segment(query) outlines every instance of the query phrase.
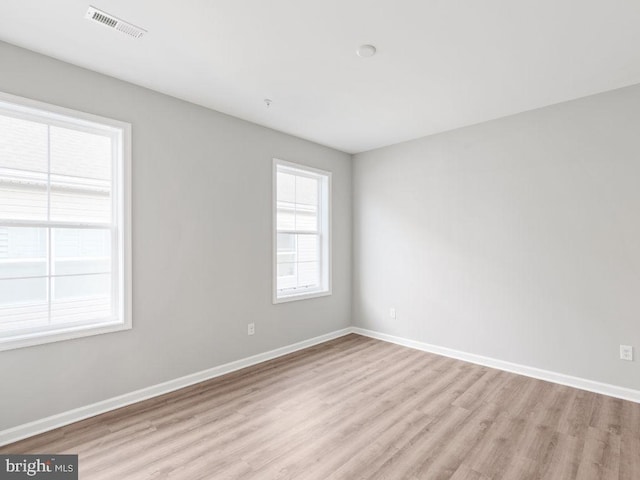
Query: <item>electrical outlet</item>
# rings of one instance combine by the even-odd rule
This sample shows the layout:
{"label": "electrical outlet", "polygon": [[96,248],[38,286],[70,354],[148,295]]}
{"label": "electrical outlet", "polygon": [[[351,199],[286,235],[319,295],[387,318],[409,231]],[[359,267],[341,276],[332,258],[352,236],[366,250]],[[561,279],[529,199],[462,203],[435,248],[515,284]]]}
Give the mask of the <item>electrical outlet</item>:
{"label": "electrical outlet", "polygon": [[390,308],[389,312],[390,318],[395,320],[396,318],[396,309],[394,308]]}
{"label": "electrical outlet", "polygon": [[255,323],[250,323],[248,324],[247,333],[249,335],[254,335],[255,333]]}
{"label": "electrical outlet", "polygon": [[629,361],[633,361],[633,348],[632,346],[624,345],[620,345],[620,359],[623,360]]}

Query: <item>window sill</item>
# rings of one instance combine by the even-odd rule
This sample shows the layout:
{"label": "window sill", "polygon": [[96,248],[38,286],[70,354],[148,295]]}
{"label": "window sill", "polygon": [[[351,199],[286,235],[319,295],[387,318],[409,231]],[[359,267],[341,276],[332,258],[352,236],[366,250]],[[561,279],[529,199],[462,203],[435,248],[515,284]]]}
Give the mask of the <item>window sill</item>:
{"label": "window sill", "polygon": [[74,326],[50,332],[38,332],[0,338],[0,351],[9,350],[61,341],[119,331],[131,329],[131,324],[120,321],[107,321],[101,323],[86,325]]}
{"label": "window sill", "polygon": [[333,293],[329,290],[325,291],[320,291],[305,293],[295,294],[279,297],[274,297],[273,304],[285,303],[288,302],[307,299],[315,298],[319,297],[328,296]]}

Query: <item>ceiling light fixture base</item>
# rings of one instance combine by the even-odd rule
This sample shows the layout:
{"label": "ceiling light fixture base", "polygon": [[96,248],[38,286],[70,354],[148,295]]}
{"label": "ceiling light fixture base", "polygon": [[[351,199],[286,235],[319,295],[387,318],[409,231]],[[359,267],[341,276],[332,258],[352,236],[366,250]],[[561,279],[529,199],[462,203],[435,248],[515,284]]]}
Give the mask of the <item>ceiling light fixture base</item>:
{"label": "ceiling light fixture base", "polygon": [[356,51],[356,52],[358,56],[363,58],[367,58],[371,57],[375,55],[377,50],[375,46],[368,44],[364,44],[366,45],[361,45]]}

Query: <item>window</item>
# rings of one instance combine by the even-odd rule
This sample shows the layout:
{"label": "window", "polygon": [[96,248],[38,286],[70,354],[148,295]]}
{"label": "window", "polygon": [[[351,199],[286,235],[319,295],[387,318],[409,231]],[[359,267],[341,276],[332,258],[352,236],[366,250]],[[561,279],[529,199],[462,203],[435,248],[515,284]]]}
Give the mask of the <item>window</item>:
{"label": "window", "polygon": [[0,93],[0,350],[131,328],[130,297],[130,125],[120,122]]}
{"label": "window", "polygon": [[330,211],[331,173],[275,159],[274,168],[274,303],[331,294],[330,275]]}

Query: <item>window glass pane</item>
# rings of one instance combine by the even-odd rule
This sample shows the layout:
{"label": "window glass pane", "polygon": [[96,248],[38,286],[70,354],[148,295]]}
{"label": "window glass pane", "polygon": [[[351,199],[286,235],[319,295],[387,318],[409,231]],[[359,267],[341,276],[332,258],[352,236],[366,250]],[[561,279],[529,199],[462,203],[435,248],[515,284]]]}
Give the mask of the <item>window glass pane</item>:
{"label": "window glass pane", "polygon": [[296,234],[288,234],[279,233],[277,236],[277,252],[295,252],[296,244]]}
{"label": "window glass pane", "polygon": [[112,142],[110,137],[60,127],[52,126],[50,131],[51,169],[52,174],[76,177],[87,179],[111,180]]}
{"label": "window glass pane", "polygon": [[295,230],[295,205],[291,203],[279,202],[277,204],[277,209],[276,213],[277,217],[277,230]]}
{"label": "window glass pane", "polygon": [[[12,305],[2,305],[0,300],[0,335],[7,332],[16,333],[30,328],[46,326],[49,324],[48,313],[48,304],[44,298],[42,298],[32,304]],[[46,279],[30,279],[28,280],[36,290],[46,292]],[[10,281],[6,280],[0,280],[0,290],[4,287],[4,283]],[[30,288],[23,285],[21,288]],[[24,280],[20,282],[28,282]]]}
{"label": "window glass pane", "polygon": [[0,278],[17,277],[38,276],[47,275],[47,230],[43,228],[7,227],[0,227]]}
{"label": "window glass pane", "polygon": [[[278,276],[283,277],[296,276],[296,264],[292,262],[286,263],[279,263],[277,267],[278,269]],[[294,282],[291,286],[295,286],[295,277]]]}
{"label": "window glass pane", "polygon": [[296,197],[295,201],[299,204],[312,205],[316,206],[318,203],[318,180],[304,176],[296,176]]}
{"label": "window glass pane", "polygon": [[34,177],[27,179],[18,179],[14,176],[5,174],[0,171],[0,219],[13,220],[46,220],[47,216],[47,195],[46,174],[43,174],[41,178]]}
{"label": "window glass pane", "polygon": [[319,262],[302,262],[297,264],[298,276],[298,287],[314,287],[320,285],[320,266]]}
{"label": "window glass pane", "polygon": [[12,312],[7,313],[7,308],[28,304],[35,305],[46,305],[47,299],[47,278],[30,278],[28,279],[0,279],[0,318],[4,315],[8,315]]}
{"label": "window glass pane", "polygon": [[112,141],[110,137],[64,128],[51,126],[51,219],[55,221],[74,221],[86,223],[107,223],[111,221],[111,185]]}
{"label": "window glass pane", "polygon": [[100,274],[98,275],[81,275],[64,277],[57,277],[53,278],[54,285],[53,292],[53,302],[82,299],[101,298],[108,298],[110,295],[110,274]]}
{"label": "window glass pane", "polygon": [[0,172],[4,169],[18,169],[39,172],[46,172],[48,164],[47,153],[47,125],[31,121],[0,115]]}
{"label": "window glass pane", "polygon": [[288,263],[296,261],[296,235],[292,234],[277,234],[277,263]]}
{"label": "window glass pane", "polygon": [[101,229],[79,229],[64,228],[53,230],[53,273],[57,275],[72,274],[109,272],[111,268],[111,234],[109,230]]}
{"label": "window glass pane", "polygon": [[291,289],[296,287],[297,283],[297,278],[296,263],[282,263],[277,265],[277,290]]}
{"label": "window glass pane", "polygon": [[314,232],[318,230],[318,220],[317,207],[308,205],[301,204],[297,204],[296,207],[295,226],[297,231],[314,231]]}
{"label": "window glass pane", "polygon": [[277,172],[277,177],[276,181],[277,187],[277,202],[286,202],[295,203],[295,197],[296,177],[291,174],[281,172]]}
{"label": "window glass pane", "polygon": [[61,177],[51,175],[51,220],[58,221],[89,223],[109,223],[111,219],[111,199],[110,188],[107,184],[68,178],[66,181]]}
{"label": "window glass pane", "polygon": [[315,261],[319,261],[319,244],[318,246],[319,238],[317,235],[310,235],[297,235],[297,260],[300,262]]}
{"label": "window glass pane", "polygon": [[108,317],[112,314],[111,305],[111,274],[102,274],[100,275],[84,275],[64,277],[56,277],[52,279],[53,285],[53,295],[51,309],[52,323],[68,323]]}
{"label": "window glass pane", "polygon": [[277,289],[281,290],[285,289],[302,288],[319,285],[320,281],[319,244],[320,238],[318,235],[302,234],[278,234],[277,257]]}
{"label": "window glass pane", "polygon": [[296,259],[296,234],[277,234],[277,289],[283,289],[294,288],[297,282],[296,267],[295,263]]}
{"label": "window glass pane", "polygon": [[34,278],[30,279],[0,279],[0,333],[19,331],[48,324],[47,278]]}

